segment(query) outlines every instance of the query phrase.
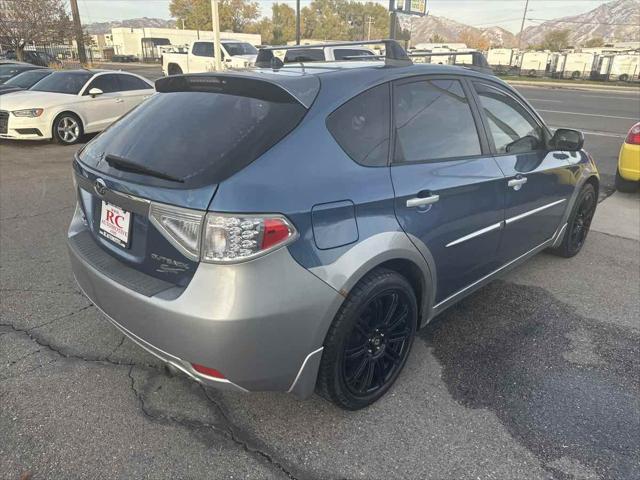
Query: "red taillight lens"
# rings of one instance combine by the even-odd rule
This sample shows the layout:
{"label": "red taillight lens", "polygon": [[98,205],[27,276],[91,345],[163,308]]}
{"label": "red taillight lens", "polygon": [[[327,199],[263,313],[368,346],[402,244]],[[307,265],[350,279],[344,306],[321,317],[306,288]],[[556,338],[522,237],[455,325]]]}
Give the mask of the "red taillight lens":
{"label": "red taillight lens", "polygon": [[625,143],[636,145],[640,145],[640,123],[636,123],[631,129],[628,134],[628,135],[625,140]]}
{"label": "red taillight lens", "polygon": [[200,373],[214,378],[225,379],[224,375],[219,372],[218,370],[198,364],[192,363],[192,367],[198,372]]}
{"label": "red taillight lens", "polygon": [[280,219],[264,219],[264,227],[263,236],[261,244],[261,249],[267,249],[280,243],[287,239],[291,234],[290,226]]}
{"label": "red taillight lens", "polygon": [[293,241],[297,236],[295,228],[285,217],[275,214],[232,214],[210,213],[206,216],[201,254],[201,261],[212,263],[232,263],[256,258]]}

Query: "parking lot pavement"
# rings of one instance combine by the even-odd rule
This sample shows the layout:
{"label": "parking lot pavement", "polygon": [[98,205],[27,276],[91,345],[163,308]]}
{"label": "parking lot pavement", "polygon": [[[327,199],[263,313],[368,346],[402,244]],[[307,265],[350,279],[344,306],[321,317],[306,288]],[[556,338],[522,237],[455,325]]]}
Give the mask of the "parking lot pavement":
{"label": "parking lot pavement", "polygon": [[632,479],[640,477],[640,296],[640,243],[612,226],[606,232],[592,231],[581,255],[567,261],[544,253],[450,309],[420,332],[405,370],[390,393],[368,410],[344,412],[316,396],[303,402],[285,394],[232,394],[203,388],[182,377],[169,377],[156,360],[122,337],[78,291],[69,268],[64,237],[75,204],[69,166],[74,149],[47,144],[0,143],[0,423],[0,478],[17,478],[28,470],[34,478],[209,478],[524,479]]}

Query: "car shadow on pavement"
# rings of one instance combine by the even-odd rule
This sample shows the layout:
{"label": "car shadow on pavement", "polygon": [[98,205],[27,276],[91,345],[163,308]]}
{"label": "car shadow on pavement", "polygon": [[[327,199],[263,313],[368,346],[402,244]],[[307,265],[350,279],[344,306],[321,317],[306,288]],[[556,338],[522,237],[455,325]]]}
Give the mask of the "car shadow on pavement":
{"label": "car shadow on pavement", "polygon": [[525,286],[499,281],[447,311],[420,333],[443,367],[443,379],[454,399],[469,408],[490,410],[495,413],[514,438],[538,457],[546,469],[556,478],[599,478],[632,479],[640,476],[640,359],[640,336],[615,326],[605,325],[578,315],[570,308],[539,287]]}
{"label": "car shadow on pavement", "polygon": [[210,390],[206,394],[240,438],[276,459],[298,478],[472,478],[633,479],[640,475],[640,382],[640,335],[622,327],[606,325],[582,316],[541,288],[497,280],[444,313],[419,333],[405,371],[385,397],[371,407],[357,412],[344,412],[316,395],[303,402],[285,394],[261,393],[246,395]]}
{"label": "car shadow on pavement", "polygon": [[84,134],[78,143],[71,145],[59,145],[53,140],[17,140],[4,138],[0,139],[0,151],[4,145],[13,147],[32,148],[51,146],[79,148],[99,134],[97,133],[87,133],[89,134]]}

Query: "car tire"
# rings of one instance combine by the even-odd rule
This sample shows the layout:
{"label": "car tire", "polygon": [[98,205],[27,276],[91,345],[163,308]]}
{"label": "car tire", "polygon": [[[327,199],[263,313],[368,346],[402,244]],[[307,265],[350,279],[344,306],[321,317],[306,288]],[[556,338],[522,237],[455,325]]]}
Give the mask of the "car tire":
{"label": "car tire", "polygon": [[640,183],[629,180],[624,179],[620,174],[619,170],[617,169],[615,179],[615,189],[621,192],[628,193],[634,192],[640,187]]}
{"label": "car tire", "polygon": [[582,188],[576,200],[568,220],[566,230],[561,244],[557,247],[549,250],[551,253],[565,258],[569,258],[577,255],[584,246],[597,205],[597,194],[594,186],[590,183],[586,183]]}
{"label": "car tire", "polygon": [[385,394],[397,379],[407,360],[415,335],[417,323],[417,300],[413,289],[405,277],[394,271],[378,268],[366,275],[352,290],[342,305],[331,326],[326,337],[315,391],[326,399],[347,410],[356,410],[369,406]]}
{"label": "car tire", "polygon": [[174,64],[170,64],[168,67],[168,74],[171,75],[176,75],[183,74],[183,72],[180,66]]}
{"label": "car tire", "polygon": [[82,122],[78,116],[70,112],[64,112],[55,117],[52,127],[52,134],[55,141],[62,145],[72,145],[78,143],[82,138],[84,134]]}

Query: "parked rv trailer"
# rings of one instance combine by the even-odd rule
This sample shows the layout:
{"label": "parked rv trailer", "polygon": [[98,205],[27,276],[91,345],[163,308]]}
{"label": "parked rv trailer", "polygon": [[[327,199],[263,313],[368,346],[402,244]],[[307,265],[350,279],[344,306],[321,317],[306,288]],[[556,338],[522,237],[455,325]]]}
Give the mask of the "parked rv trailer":
{"label": "parked rv trailer", "polygon": [[608,74],[608,79],[612,81],[621,81],[626,82],[639,81],[640,69],[640,52],[635,53],[621,54],[613,56]]}
{"label": "parked rv trailer", "polygon": [[556,76],[560,78],[581,79],[586,79],[590,78],[593,70],[596,57],[593,53],[577,52],[572,52],[560,55],[556,68]]}
{"label": "parked rv trailer", "polygon": [[513,49],[503,48],[493,48],[488,51],[487,60],[490,66],[493,67],[496,72],[501,72],[508,71],[512,64],[514,53]]}
{"label": "parked rv trailer", "polygon": [[543,76],[549,69],[551,54],[547,52],[528,51],[523,53],[521,58],[520,69],[521,75],[525,75],[533,77],[536,76]]}

